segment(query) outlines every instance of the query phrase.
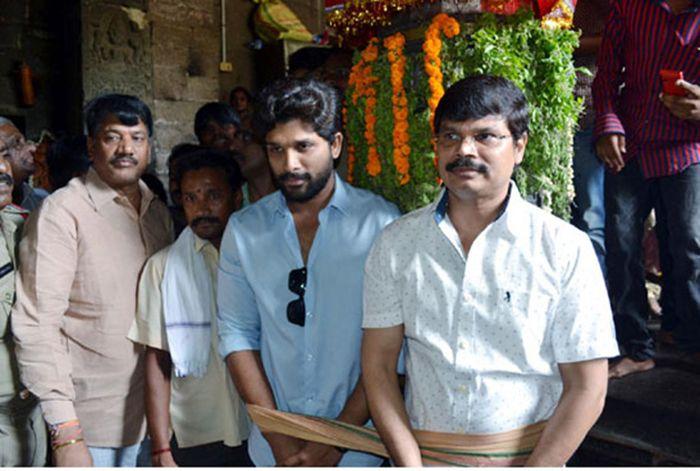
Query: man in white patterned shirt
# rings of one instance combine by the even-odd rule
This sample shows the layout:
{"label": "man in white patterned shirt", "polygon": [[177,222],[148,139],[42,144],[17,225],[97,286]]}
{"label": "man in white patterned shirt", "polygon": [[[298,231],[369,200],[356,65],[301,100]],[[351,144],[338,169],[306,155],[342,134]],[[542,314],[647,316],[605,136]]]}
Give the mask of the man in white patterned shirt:
{"label": "man in white patterned shirt", "polygon": [[[543,420],[549,421],[526,464],[541,466],[564,466],[602,411],[607,385],[607,358],[618,355],[607,292],[591,243],[583,232],[524,201],[511,179],[514,167],[522,161],[527,143],[528,114],[525,96],[514,84],[500,77],[471,76],[451,86],[440,102],[434,117],[439,171],[446,188],[433,204],[408,214],[385,229],[373,246],[366,264],[364,300],[363,379],[373,420],[396,465],[421,466],[421,455],[411,429],[468,434],[487,434],[511,431]],[[401,395],[395,365],[405,337],[406,341],[406,403]]]}

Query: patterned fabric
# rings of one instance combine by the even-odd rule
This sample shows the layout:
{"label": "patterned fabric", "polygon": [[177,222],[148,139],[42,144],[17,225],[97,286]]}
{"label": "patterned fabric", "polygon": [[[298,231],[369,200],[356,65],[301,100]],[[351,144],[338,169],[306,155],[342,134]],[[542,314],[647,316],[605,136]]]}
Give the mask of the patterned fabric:
{"label": "patterned fabric", "polygon": [[[499,434],[481,435],[469,435],[440,433],[418,430],[412,430],[419,446],[424,464],[442,466],[523,466],[539,440],[546,423],[543,422],[519,429]],[[356,450],[386,457],[390,457],[378,433],[375,429],[323,418],[282,412],[249,404],[248,411],[255,422],[263,431],[279,433],[309,441],[317,442],[342,448]]]}
{"label": "patterned fabric", "polygon": [[[617,133],[626,135],[627,151],[626,160],[639,158],[644,176],[648,178],[678,174],[691,165],[700,162],[700,128],[696,121],[681,120],[673,116],[658,98],[663,88],[659,73],[663,69],[683,71],[685,80],[696,84],[700,83],[700,13],[697,0],[692,3],[693,7],[675,16],[665,0],[618,0],[613,5],[608,20],[598,58],[598,70],[593,89],[596,117],[595,136]],[[620,87],[624,82],[624,87],[620,93]]]}
{"label": "patterned fabric", "polygon": [[588,236],[568,224],[524,201],[512,182],[510,198],[504,212],[475,239],[467,256],[464,252],[458,235],[447,214],[447,192],[443,193],[435,203],[408,214],[388,227],[378,239],[369,255],[365,271],[364,328],[385,328],[403,324],[406,338],[406,406],[413,428],[438,432],[481,434],[498,433],[523,427],[550,418],[563,390],[557,364],[612,357],[618,354],[605,284]]}

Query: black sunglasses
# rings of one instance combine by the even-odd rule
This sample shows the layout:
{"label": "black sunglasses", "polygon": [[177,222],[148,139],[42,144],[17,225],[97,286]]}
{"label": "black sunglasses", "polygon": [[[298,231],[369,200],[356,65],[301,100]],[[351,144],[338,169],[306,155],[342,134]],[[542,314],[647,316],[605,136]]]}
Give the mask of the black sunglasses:
{"label": "black sunglasses", "polygon": [[307,277],[307,271],[306,267],[302,267],[302,268],[291,270],[288,279],[288,287],[290,291],[299,296],[299,298],[290,302],[287,307],[287,318],[290,323],[303,327],[305,325],[306,311],[304,299]]}

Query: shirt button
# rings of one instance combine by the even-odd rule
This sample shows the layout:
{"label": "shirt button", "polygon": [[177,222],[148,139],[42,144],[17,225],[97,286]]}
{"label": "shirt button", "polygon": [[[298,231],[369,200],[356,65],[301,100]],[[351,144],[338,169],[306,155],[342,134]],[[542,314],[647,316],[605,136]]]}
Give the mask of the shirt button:
{"label": "shirt button", "polygon": [[309,318],[312,318],[313,316],[312,312],[307,312],[306,316]]}
{"label": "shirt button", "polygon": [[463,341],[460,341],[459,344],[459,348],[462,349],[466,349],[467,347],[467,343]]}
{"label": "shirt button", "polygon": [[307,357],[307,361],[311,361],[313,360],[313,356],[312,354],[308,354]]}

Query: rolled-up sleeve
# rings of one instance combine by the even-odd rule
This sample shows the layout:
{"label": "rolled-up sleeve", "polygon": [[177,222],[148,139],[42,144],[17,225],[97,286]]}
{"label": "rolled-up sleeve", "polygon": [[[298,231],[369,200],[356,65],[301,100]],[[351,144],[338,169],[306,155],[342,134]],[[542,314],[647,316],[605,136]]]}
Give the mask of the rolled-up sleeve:
{"label": "rolled-up sleeve", "polygon": [[219,353],[224,360],[231,352],[260,349],[260,316],[254,292],[249,283],[242,266],[235,234],[236,228],[235,218],[231,218],[228,224],[222,240],[218,273],[218,281],[217,298],[218,310],[217,314],[219,343]]}
{"label": "rolled-up sleeve", "polygon": [[612,6],[606,25],[598,55],[596,76],[593,83],[592,90],[595,113],[595,134],[597,138],[607,134],[626,134],[618,113],[619,95],[619,89],[623,79],[622,75],[624,64],[622,60],[622,49],[625,43],[620,2],[616,1]]}
{"label": "rolled-up sleeve", "polygon": [[76,273],[77,259],[77,232],[75,220],[62,208],[45,199],[41,208],[34,213],[25,227],[25,235],[19,246],[19,267],[16,290],[17,300],[12,312],[12,327],[22,383],[39,399],[47,423],[57,423],[77,418],[73,403],[75,395],[71,377],[71,364],[66,345],[61,334],[62,320],[69,306],[69,298]]}

